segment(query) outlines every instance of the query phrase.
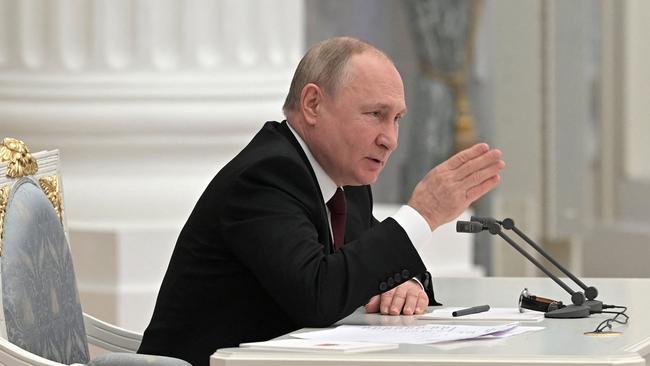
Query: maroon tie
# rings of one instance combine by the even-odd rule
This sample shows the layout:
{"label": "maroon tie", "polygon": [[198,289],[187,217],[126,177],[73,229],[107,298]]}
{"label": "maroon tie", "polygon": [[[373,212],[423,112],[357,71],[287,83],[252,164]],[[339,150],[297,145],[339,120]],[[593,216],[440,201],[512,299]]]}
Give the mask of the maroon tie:
{"label": "maroon tie", "polygon": [[332,233],[334,240],[334,245],[337,250],[343,247],[346,222],[346,204],[345,195],[342,189],[339,187],[332,198],[327,202],[327,206],[330,212],[331,216]]}

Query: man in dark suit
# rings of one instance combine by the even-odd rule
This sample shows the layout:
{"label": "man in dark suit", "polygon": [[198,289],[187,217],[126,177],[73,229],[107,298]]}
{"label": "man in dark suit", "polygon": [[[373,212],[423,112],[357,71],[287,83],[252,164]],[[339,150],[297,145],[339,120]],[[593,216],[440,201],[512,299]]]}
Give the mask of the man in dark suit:
{"label": "man in dark suit", "polygon": [[365,304],[366,311],[392,315],[423,313],[429,304],[435,304],[431,282],[417,250],[434,229],[458,216],[470,203],[492,189],[499,181],[499,172],[504,166],[500,152],[479,144],[458,154],[428,173],[415,189],[410,201],[394,215],[380,223],[372,217],[372,198],[369,184],[375,181],[397,143],[399,121],[406,111],[401,77],[390,60],[383,52],[362,41],[341,37],[325,41],[310,49],[297,68],[284,108],[287,121],[267,123],[245,148],[217,174],[199,200],[180,235],[160,290],[151,323],[145,331],[140,352],[167,355],[184,359],[196,366],[208,365],[210,354],[219,348],[236,346],[243,342],[267,340],[303,327],[322,327],[330,325]]}

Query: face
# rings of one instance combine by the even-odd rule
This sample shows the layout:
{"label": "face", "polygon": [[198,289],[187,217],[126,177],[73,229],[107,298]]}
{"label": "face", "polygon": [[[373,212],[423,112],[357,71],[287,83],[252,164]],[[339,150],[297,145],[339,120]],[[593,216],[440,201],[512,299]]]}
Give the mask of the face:
{"label": "face", "polygon": [[398,142],[399,121],[406,111],[403,85],[400,75],[392,63],[383,56],[370,52],[354,55],[348,62],[348,77],[335,95],[329,95],[320,88],[322,96],[314,109],[314,116],[308,140],[312,152],[319,163],[338,185],[363,185],[375,182],[392,152],[396,149]]}

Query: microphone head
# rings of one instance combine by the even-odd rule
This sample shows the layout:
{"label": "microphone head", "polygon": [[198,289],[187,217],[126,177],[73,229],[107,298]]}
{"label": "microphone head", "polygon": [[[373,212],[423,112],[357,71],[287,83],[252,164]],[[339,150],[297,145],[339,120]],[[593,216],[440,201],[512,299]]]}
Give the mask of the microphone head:
{"label": "microphone head", "polygon": [[598,295],[598,291],[595,287],[591,286],[586,289],[585,290],[585,295],[588,300],[592,300],[596,298]]}
{"label": "microphone head", "polygon": [[493,223],[498,223],[500,222],[491,217],[485,217],[471,216],[471,221],[478,222],[484,225],[484,226],[488,226]]}
{"label": "microphone head", "polygon": [[472,215],[470,219],[470,221],[474,222],[478,222],[482,224],[485,223],[485,218],[483,217],[474,216]]}
{"label": "microphone head", "polygon": [[575,305],[583,305],[586,300],[585,296],[582,292],[578,291],[579,292],[574,292],[571,297],[572,303]]}
{"label": "microphone head", "polygon": [[484,227],[482,223],[471,221],[457,221],[456,227],[456,231],[462,233],[478,233],[484,230]]}
{"label": "microphone head", "polygon": [[499,234],[501,231],[501,226],[495,222],[488,223],[486,227],[490,234],[495,235]]}
{"label": "microphone head", "polygon": [[514,228],[515,226],[513,219],[507,218],[503,220],[502,223],[503,228],[510,230]]}

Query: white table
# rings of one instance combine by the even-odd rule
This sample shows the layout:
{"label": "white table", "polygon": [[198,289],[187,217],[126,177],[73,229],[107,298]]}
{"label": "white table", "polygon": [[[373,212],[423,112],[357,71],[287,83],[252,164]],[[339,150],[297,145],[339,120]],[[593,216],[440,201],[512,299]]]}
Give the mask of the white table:
{"label": "white table", "polygon": [[[257,351],[248,349],[232,348],[218,350],[211,358],[211,366],[228,365],[380,365],[517,365],[558,365],[569,364],[592,365],[645,365],[650,352],[650,279],[585,279],[585,284],[596,286],[600,294],[598,298],[606,304],[628,305],[629,325],[615,325],[613,330],[622,331],[620,336],[601,337],[585,336],[585,332],[591,331],[610,314],[595,314],[583,319],[546,319],[540,323],[528,324],[546,326],[544,330],[502,339],[455,342],[442,345],[413,345],[401,344],[398,349],[356,354],[337,354]],[[433,282],[437,299],[448,306],[468,306],[488,303],[494,307],[515,307],[520,292],[526,286],[532,294],[569,302],[569,296],[550,279],[542,278],[442,278]],[[432,322],[405,316],[392,317],[364,313],[361,309],[336,324],[391,325],[420,325]],[[566,280],[571,288],[579,289]]]}

